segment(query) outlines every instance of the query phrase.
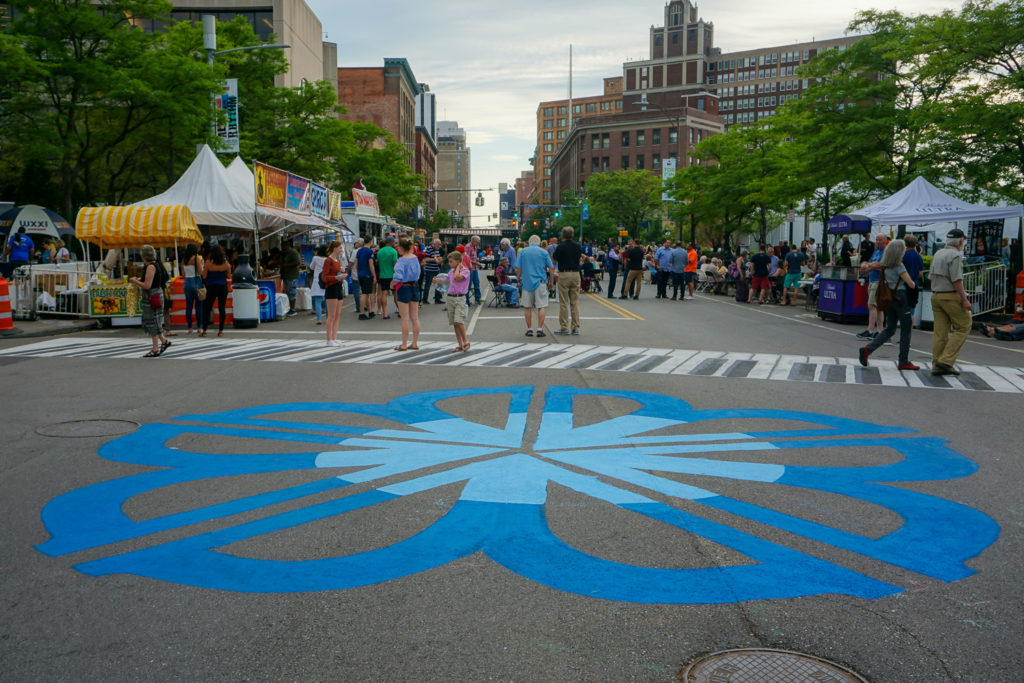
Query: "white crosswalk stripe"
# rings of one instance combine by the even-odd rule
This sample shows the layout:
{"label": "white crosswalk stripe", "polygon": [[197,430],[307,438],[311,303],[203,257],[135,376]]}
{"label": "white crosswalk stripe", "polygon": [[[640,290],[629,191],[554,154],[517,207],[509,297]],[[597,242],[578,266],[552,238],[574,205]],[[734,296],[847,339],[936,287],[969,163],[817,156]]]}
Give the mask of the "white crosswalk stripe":
{"label": "white crosswalk stripe", "polygon": [[[482,367],[508,367],[562,371],[636,372],[736,379],[756,379],[958,391],[983,391],[1024,394],[1024,368],[961,364],[961,376],[933,376],[927,363],[918,372],[900,372],[892,362],[876,362],[865,368],[852,358],[696,350],[534,342],[474,342],[469,353],[451,353],[452,341],[421,342],[419,351],[395,351],[391,344],[378,341],[346,340],[337,348],[325,347],[322,340],[277,338],[238,337],[176,340],[160,361],[261,361],[266,362],[383,364]],[[146,344],[122,338],[77,336],[72,339],[57,337],[0,350],[0,357],[14,357],[140,359]]]}

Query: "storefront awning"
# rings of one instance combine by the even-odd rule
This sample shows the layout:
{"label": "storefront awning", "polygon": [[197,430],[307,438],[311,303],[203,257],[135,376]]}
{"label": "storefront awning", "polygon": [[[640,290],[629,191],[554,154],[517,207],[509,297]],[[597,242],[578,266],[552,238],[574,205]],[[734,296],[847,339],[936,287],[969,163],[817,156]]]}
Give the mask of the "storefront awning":
{"label": "storefront awning", "polygon": [[75,234],[78,239],[99,245],[104,248],[136,248],[146,244],[156,247],[173,247],[179,244],[193,243],[202,244],[203,238],[188,207],[181,205],[164,205],[160,206],[125,206],[87,207],[80,210],[77,216]]}

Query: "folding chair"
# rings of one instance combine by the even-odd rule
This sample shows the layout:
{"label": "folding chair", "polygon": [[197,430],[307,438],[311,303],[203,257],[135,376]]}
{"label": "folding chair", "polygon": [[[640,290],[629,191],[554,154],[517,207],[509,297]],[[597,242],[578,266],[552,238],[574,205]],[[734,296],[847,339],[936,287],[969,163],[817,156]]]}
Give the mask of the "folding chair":
{"label": "folding chair", "polygon": [[711,284],[713,284],[708,277],[707,272],[702,269],[698,269],[697,274],[697,284],[694,290],[698,293],[706,292]]}
{"label": "folding chair", "polygon": [[509,304],[506,292],[500,289],[495,275],[489,274],[486,276],[487,280],[491,287],[492,295],[488,301],[487,306],[490,307],[507,307]]}

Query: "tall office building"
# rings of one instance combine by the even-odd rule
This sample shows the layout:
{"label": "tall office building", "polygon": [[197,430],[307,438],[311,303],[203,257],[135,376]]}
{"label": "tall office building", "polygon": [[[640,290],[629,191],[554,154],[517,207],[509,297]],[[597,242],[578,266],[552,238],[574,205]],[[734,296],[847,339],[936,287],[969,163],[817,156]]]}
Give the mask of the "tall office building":
{"label": "tall office building", "polygon": [[516,223],[514,214],[518,211],[516,203],[516,191],[515,187],[510,187],[508,183],[498,183],[499,201],[499,227],[504,228],[516,228]]}
{"label": "tall office building", "polygon": [[438,209],[446,209],[451,213],[464,218],[464,227],[471,228],[472,203],[470,194],[471,184],[471,151],[467,144],[466,132],[454,121],[438,121],[436,137],[438,151],[437,158],[436,205]]}
{"label": "tall office building", "polygon": [[[430,92],[428,84],[421,84],[421,92],[416,99],[415,129],[416,135],[415,172],[424,177],[424,189],[432,189],[436,182],[436,159],[438,150],[435,138],[436,124],[436,101],[434,93]],[[419,218],[424,218],[436,208],[436,193],[426,192],[423,201],[424,215]]]}
{"label": "tall office building", "polygon": [[537,107],[537,143],[534,159],[534,176],[538,181],[537,195],[531,199],[531,203],[554,203],[558,197],[552,194],[551,164],[554,154],[567,137],[570,129],[570,121],[585,116],[618,112],[622,110],[622,97],[623,81],[622,77],[604,78],[604,91],[602,95],[576,98],[572,100],[572,112],[570,116],[570,101],[566,99],[542,102]]}

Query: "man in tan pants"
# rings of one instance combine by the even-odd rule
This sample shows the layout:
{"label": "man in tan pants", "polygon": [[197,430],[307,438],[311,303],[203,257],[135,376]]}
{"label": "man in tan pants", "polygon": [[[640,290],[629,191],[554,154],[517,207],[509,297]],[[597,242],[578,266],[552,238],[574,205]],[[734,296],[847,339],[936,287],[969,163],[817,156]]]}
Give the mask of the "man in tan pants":
{"label": "man in tan pants", "polygon": [[963,287],[963,272],[962,253],[965,235],[960,229],[955,228],[947,233],[946,246],[934,255],[930,270],[930,277],[932,290],[931,301],[934,317],[932,360],[932,375],[960,375],[955,363],[972,327],[972,306]]}
{"label": "man in tan pants", "polygon": [[559,305],[559,318],[560,328],[554,333],[561,335],[569,334],[580,335],[580,318],[579,299],[581,288],[580,270],[582,255],[582,247],[573,239],[574,231],[572,227],[565,227],[562,231],[562,242],[554,249],[553,259],[558,269],[558,279],[557,286]]}

